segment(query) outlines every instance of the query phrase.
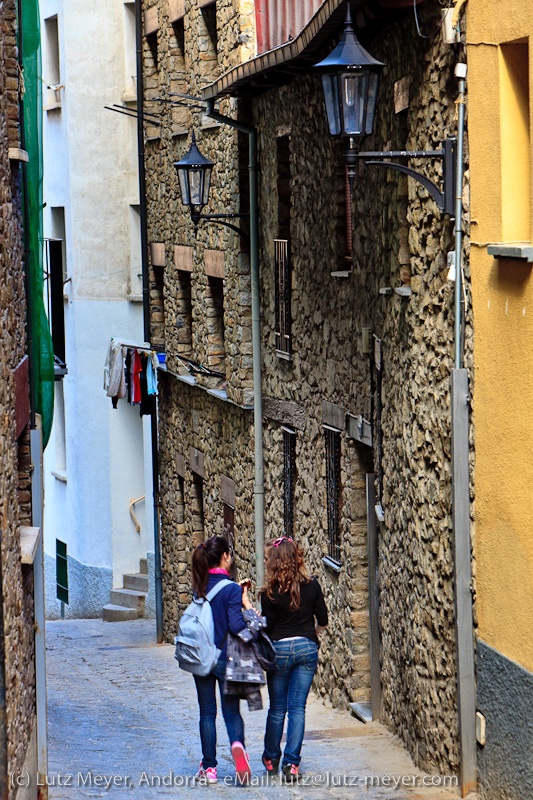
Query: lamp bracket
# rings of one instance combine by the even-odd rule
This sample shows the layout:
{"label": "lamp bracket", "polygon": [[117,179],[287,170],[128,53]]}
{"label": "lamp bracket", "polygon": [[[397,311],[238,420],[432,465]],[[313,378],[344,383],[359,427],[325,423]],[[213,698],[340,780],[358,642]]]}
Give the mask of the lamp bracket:
{"label": "lamp bracket", "polygon": [[192,218],[196,231],[200,220],[208,220],[217,224],[219,224],[231,229],[237,233],[248,242],[250,238],[249,234],[237,226],[227,221],[228,219],[241,218],[249,218],[249,213],[219,214],[207,214],[191,213]]}
{"label": "lamp bracket", "polygon": [[[391,151],[350,153],[352,158],[363,159],[372,159],[364,162],[368,165],[380,166],[401,172],[413,178],[423,185],[434,199],[439,209],[445,213],[453,216],[455,211],[456,138],[444,139],[442,149],[434,151]],[[432,181],[422,174],[407,166],[393,162],[378,161],[373,159],[386,159],[399,157],[410,158],[443,158],[443,185],[442,190]]]}

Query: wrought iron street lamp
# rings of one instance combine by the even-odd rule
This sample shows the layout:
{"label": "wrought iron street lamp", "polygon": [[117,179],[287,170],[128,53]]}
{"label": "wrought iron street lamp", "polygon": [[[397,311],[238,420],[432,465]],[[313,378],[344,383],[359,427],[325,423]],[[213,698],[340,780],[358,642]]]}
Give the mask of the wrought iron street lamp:
{"label": "wrought iron street lamp", "polygon": [[185,156],[179,161],[174,164],[178,175],[183,204],[192,207],[202,207],[208,202],[212,169],[215,164],[200,152],[196,144],[195,135],[193,131],[191,147]]}
{"label": "wrought iron street lamp", "polygon": [[344,157],[348,167],[348,176],[352,189],[355,175],[355,160],[354,155],[359,149],[364,138],[372,133],[380,73],[385,65],[369,54],[358,41],[353,28],[350,7],[348,3],[344,32],[339,43],[327,57],[314,66],[321,72],[325,103],[330,132],[334,136],[343,136],[347,141]]}
{"label": "wrought iron street lamp", "polygon": [[206,219],[233,229],[243,237],[248,238],[247,234],[242,230],[226,221],[227,219],[245,217],[249,214],[202,214],[202,208],[208,204],[211,181],[211,175],[214,163],[201,153],[196,144],[195,135],[193,130],[191,146],[189,150],[182,159],[174,164],[178,176],[183,205],[189,207],[196,234],[200,219]]}
{"label": "wrought iron street lamp", "polygon": [[360,44],[353,29],[350,8],[348,4],[347,14],[344,31],[340,42],[329,55],[315,66],[322,74],[322,81],[330,131],[333,136],[339,135],[357,140],[359,145],[365,136],[372,133],[380,71],[386,66],[369,54]]}
{"label": "wrought iron street lamp", "polygon": [[[350,187],[352,192],[355,176],[355,165],[359,159],[373,159],[365,161],[369,165],[380,166],[402,172],[422,183],[436,201],[438,208],[449,214],[454,214],[455,192],[455,139],[445,139],[441,149],[432,151],[399,151],[359,152],[363,139],[372,133],[376,108],[379,79],[380,74],[385,65],[366,51],[359,42],[353,28],[349,2],[344,30],[340,41],[328,56],[314,66],[321,72],[325,103],[330,133],[334,136],[342,136],[346,142],[344,153]],[[442,190],[428,178],[405,165],[382,160],[394,157],[409,158],[442,158],[444,162]]]}

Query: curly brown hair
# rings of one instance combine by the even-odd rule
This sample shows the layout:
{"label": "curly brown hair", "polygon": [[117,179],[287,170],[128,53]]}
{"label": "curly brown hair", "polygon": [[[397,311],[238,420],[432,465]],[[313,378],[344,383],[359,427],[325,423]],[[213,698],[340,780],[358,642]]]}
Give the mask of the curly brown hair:
{"label": "curly brown hair", "polygon": [[290,605],[291,611],[300,608],[300,589],[302,584],[306,584],[311,580],[305,567],[302,548],[290,539],[284,537],[280,540],[276,540],[277,544],[270,546],[266,554],[265,585],[260,592],[265,593],[269,599],[273,600],[273,591],[276,586],[280,595],[290,591]]}

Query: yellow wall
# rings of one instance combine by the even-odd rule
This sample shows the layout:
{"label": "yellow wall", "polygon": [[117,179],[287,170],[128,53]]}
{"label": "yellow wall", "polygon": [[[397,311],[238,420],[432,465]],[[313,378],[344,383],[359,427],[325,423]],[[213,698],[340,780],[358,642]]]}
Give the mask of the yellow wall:
{"label": "yellow wall", "polygon": [[[533,265],[523,261],[496,259],[487,254],[487,244],[508,241],[531,242],[532,221],[531,216],[531,119],[527,95],[527,70],[529,74],[529,98],[533,97],[533,4],[517,0],[469,0],[467,11],[468,67],[468,123],[471,187],[471,254],[475,365],[474,416],[476,443],[476,516],[475,539],[479,636],[487,643],[533,672]],[[524,46],[530,44],[529,60],[524,57]],[[519,42],[518,46],[504,48],[500,45]]]}

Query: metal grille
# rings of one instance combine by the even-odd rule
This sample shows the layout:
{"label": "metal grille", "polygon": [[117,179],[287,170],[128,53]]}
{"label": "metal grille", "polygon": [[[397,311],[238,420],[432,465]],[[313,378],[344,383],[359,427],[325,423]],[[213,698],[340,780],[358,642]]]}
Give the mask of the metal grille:
{"label": "metal grille", "polygon": [[284,535],[292,537],[293,533],[293,517],[294,495],[294,489],[296,477],[295,459],[296,451],[296,434],[292,431],[283,428],[284,462]]}
{"label": "metal grille", "polygon": [[330,429],[325,429],[326,462],[327,521],[328,525],[328,556],[340,564],[341,558],[340,519],[341,483],[341,449],[340,432]]}
{"label": "metal grille", "polygon": [[59,600],[67,604],[69,603],[68,572],[67,559],[67,544],[56,539],[56,595]]}
{"label": "metal grille", "polygon": [[291,275],[289,253],[289,240],[274,239],[275,251],[275,329],[276,349],[287,354],[291,354]]}

